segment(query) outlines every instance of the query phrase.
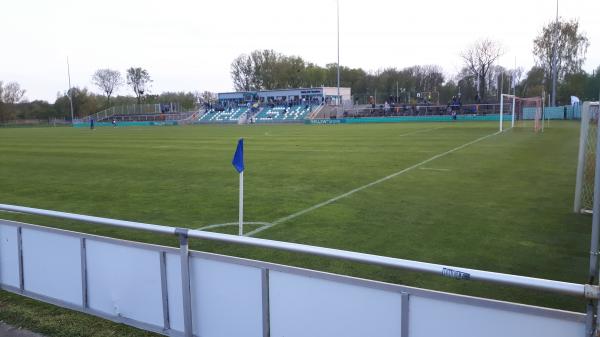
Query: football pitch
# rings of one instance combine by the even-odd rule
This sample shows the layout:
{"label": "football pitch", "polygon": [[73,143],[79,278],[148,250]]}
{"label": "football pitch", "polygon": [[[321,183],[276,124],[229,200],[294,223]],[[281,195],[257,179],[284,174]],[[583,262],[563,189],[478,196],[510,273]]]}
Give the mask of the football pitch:
{"label": "football pitch", "polygon": [[[497,122],[306,125],[210,125],[174,127],[72,129],[59,128],[0,129],[0,203],[11,204],[127,220],[237,234],[238,175],[230,163],[239,137],[245,139],[245,234],[261,238],[328,247],[413,260],[580,283],[587,283],[591,217],[572,213],[579,130],[579,122],[554,122],[538,135],[530,127],[515,128],[499,134]],[[424,288],[584,312],[584,301],[533,291],[469,281],[456,281],[435,276],[274,251],[192,240],[193,249],[252,258]],[[176,246],[176,238],[79,223],[0,212],[0,217],[119,238]],[[0,319],[19,321],[15,312],[26,310],[28,315],[44,317],[48,307],[2,292]],[[123,335],[146,335],[130,328]],[[51,309],[68,315],[85,316],[60,309]]]}

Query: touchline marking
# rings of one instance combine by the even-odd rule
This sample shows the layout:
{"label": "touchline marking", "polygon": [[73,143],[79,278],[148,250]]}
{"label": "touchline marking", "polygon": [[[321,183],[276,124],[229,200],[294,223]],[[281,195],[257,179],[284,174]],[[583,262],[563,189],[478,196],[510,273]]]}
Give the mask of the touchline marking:
{"label": "touchline marking", "polygon": [[256,229],[244,235],[247,236],[251,236],[282,223],[327,205],[365,189],[390,179],[419,167],[434,160],[459,150],[488,138],[502,133],[502,130],[494,133],[484,136],[444,152],[436,155],[402,170],[379,179],[368,184],[364,185],[325,201],[285,217],[277,219],[270,224]]}

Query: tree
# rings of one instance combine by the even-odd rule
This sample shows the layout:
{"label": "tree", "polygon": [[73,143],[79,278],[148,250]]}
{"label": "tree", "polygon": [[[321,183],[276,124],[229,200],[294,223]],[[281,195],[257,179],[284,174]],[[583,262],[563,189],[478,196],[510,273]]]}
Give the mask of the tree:
{"label": "tree", "polygon": [[26,90],[21,89],[20,85],[16,82],[11,82],[4,86],[2,86],[2,82],[0,82],[0,101],[7,104],[14,104],[18,103],[22,100]]}
{"label": "tree", "polygon": [[[70,90],[71,97],[73,102],[74,115],[77,119],[97,112],[102,109],[103,105],[102,103],[103,99],[102,97],[91,92],[86,88],[73,87]],[[62,93],[60,91],[54,104],[55,110],[58,116],[70,117],[70,105],[68,96],[66,92]]]}
{"label": "tree", "polygon": [[478,93],[479,99],[485,99],[486,85],[488,77],[488,73],[491,67],[498,58],[504,53],[499,43],[488,39],[483,39],[477,41],[466,50],[460,54],[464,61],[465,65],[477,79],[478,87]]}
{"label": "tree", "polygon": [[570,96],[576,96],[583,100],[586,100],[586,87],[588,86],[590,77],[586,72],[580,71],[582,72],[572,73],[566,74],[563,80],[560,84],[557,89],[557,99],[563,102],[570,102]]}
{"label": "tree", "polygon": [[200,94],[201,100],[204,103],[212,103],[216,101],[217,99],[217,95],[214,93],[209,91],[205,91]]}
{"label": "tree", "polygon": [[[548,24],[543,28],[541,33],[534,40],[534,46],[533,51],[536,61],[536,65],[544,70],[547,89],[550,84],[548,80],[552,78],[553,61],[554,53],[556,47],[556,67],[557,81],[562,81],[567,74],[574,74],[580,72],[589,44],[588,40],[584,33],[579,31],[579,24],[577,20],[573,19],[568,21],[559,20]],[[553,102],[556,99],[552,98]]]}
{"label": "tree", "polygon": [[544,69],[534,66],[527,72],[526,77],[522,82],[520,82],[516,89],[517,93],[517,96],[527,97],[538,96],[542,96],[544,89]]}
{"label": "tree", "polygon": [[254,77],[255,73],[251,58],[247,54],[243,54],[235,58],[231,65],[231,75],[233,82],[235,90],[240,91],[248,91],[255,90],[253,84],[255,81]]}
{"label": "tree", "polygon": [[586,85],[586,92],[585,96],[587,100],[592,100],[596,101],[600,100],[600,66],[598,66],[593,72],[589,78],[588,81],[588,85]]}
{"label": "tree", "polygon": [[[476,102],[478,98],[477,83],[477,77],[468,67],[463,67],[457,75],[455,79],[456,81],[458,93],[461,93],[462,103],[471,102]],[[454,96],[453,94],[450,98]]]}
{"label": "tree", "polygon": [[107,106],[110,106],[110,98],[112,94],[116,89],[123,84],[123,80],[119,71],[108,69],[99,69],[92,75],[92,81],[94,85],[95,85],[106,94],[107,98]]}
{"label": "tree", "polygon": [[148,72],[148,71],[142,68],[138,67],[136,68],[132,67],[127,70],[127,84],[131,86],[137,98],[137,103],[140,104],[141,102],[141,98],[147,90],[149,85],[152,81]]}

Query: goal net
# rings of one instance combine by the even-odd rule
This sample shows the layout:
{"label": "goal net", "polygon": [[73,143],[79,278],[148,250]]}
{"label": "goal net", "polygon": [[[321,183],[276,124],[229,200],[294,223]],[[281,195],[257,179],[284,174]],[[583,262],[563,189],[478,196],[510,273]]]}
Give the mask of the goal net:
{"label": "goal net", "polygon": [[578,162],[576,178],[576,186],[574,204],[574,212],[579,213],[591,213],[593,206],[595,163],[597,142],[599,114],[599,102],[584,102],[582,106],[581,113],[580,141],[579,145]]}
{"label": "goal net", "polygon": [[541,97],[531,97],[523,98],[512,95],[502,94],[500,102],[500,131],[515,127],[529,128],[536,132],[543,131],[544,126],[543,119],[543,103]]}

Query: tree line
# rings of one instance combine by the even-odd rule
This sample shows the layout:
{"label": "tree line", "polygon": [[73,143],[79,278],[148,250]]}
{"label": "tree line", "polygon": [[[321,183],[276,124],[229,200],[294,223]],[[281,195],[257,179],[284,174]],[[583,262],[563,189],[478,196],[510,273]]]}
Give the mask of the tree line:
{"label": "tree line", "polygon": [[[488,39],[477,40],[458,55],[464,61],[461,70],[453,76],[447,76],[441,67],[436,65],[416,65],[399,69],[390,67],[370,72],[360,68],[340,67],[341,86],[350,87],[356,103],[367,103],[372,96],[380,103],[390,99],[410,103],[445,103],[460,93],[463,103],[484,102],[497,102],[500,93],[514,93],[518,96],[527,97],[551,93],[553,58],[556,57],[556,73],[558,81],[556,100],[558,104],[569,104],[571,94],[583,100],[597,100],[600,92],[600,66],[590,74],[582,70],[589,42],[576,20],[562,19],[545,25],[533,42],[532,51],[536,64],[526,72],[521,68],[509,69],[498,65],[497,61],[504,53],[504,49],[498,42]],[[74,117],[83,117],[115,105],[176,102],[191,110],[197,102],[213,101],[217,98],[210,92],[166,92],[158,95],[149,93],[152,80],[148,71],[140,67],[128,68],[123,77],[119,71],[108,69],[98,69],[91,77],[91,82],[104,94],[98,95],[85,88],[74,87],[64,92],[59,92],[54,103],[38,100],[28,102],[24,97],[26,91],[16,82],[0,83],[0,123],[15,119],[70,119],[70,98],[73,102]],[[247,91],[302,87],[337,86],[337,65],[332,63],[323,67],[305,60],[298,56],[287,56],[272,50],[257,50],[238,56],[231,64],[231,76],[235,90]],[[124,85],[130,86],[134,96],[114,95]]]}
{"label": "tree line", "polygon": [[[130,67],[126,72],[124,78],[118,70],[106,69],[98,69],[91,77],[91,81],[104,95],[100,95],[90,91],[86,88],[74,87],[69,90],[57,93],[57,97],[53,103],[41,100],[27,101],[24,95],[26,91],[16,82],[11,82],[5,85],[0,80],[0,123],[18,119],[30,119],[49,120],[56,119],[69,120],[71,116],[71,109],[70,100],[72,100],[74,114],[75,118],[83,117],[108,108],[112,106],[138,104],[153,104],[173,102],[179,103],[182,108],[191,110],[195,108],[198,101],[215,100],[215,95],[209,92],[164,92],[160,94],[150,94],[149,91],[152,80],[147,70],[139,67]],[[132,90],[135,96],[121,95],[113,96],[123,85],[128,85]]]}
{"label": "tree line", "polygon": [[[589,41],[580,28],[577,20],[563,20],[546,25],[534,40],[532,50],[536,63],[526,74],[522,68],[509,69],[497,64],[498,59],[504,55],[504,49],[498,42],[488,39],[482,39],[475,42],[459,54],[464,66],[453,76],[446,76],[439,65],[417,65],[399,69],[391,67],[372,72],[359,68],[340,67],[340,86],[351,88],[355,101],[365,103],[367,97],[377,97],[378,103],[391,98],[400,102],[417,103],[427,102],[444,104],[459,93],[465,103],[484,102],[497,102],[500,93],[514,93],[519,96],[540,96],[551,92],[552,57],[556,54],[557,60],[558,90],[556,100],[561,104],[570,104],[570,95],[575,95],[583,99],[598,99],[598,70],[590,74],[582,70]],[[298,56],[287,56],[272,50],[255,50],[248,54],[242,54],[233,60],[230,72],[234,87],[238,91],[266,90],[280,88],[337,86],[337,64],[327,64],[324,68],[307,61]]]}

